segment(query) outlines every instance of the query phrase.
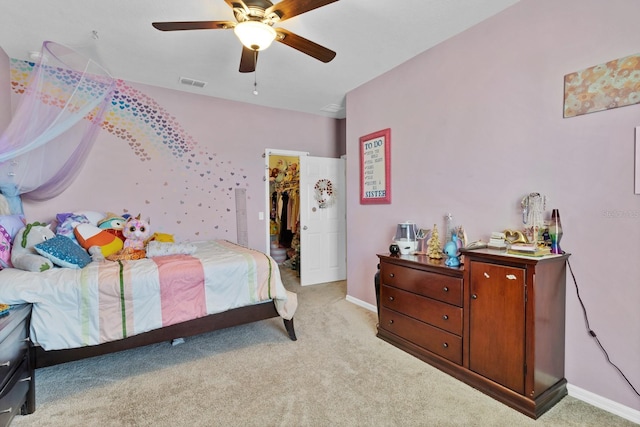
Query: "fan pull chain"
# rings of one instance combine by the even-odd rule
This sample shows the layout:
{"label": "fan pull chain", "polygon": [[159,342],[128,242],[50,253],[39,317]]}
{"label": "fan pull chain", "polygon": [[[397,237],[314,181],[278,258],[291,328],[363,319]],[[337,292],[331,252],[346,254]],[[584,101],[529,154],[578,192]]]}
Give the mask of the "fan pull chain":
{"label": "fan pull chain", "polygon": [[254,88],[253,93],[256,97],[259,93],[257,89],[257,67],[255,67],[255,64],[257,64],[257,51],[254,51]]}

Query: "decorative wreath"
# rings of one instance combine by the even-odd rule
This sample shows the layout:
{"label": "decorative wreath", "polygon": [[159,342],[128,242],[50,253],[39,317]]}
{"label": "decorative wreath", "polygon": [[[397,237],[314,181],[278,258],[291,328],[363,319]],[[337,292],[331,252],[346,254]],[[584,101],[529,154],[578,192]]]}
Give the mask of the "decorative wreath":
{"label": "decorative wreath", "polygon": [[320,208],[323,208],[333,203],[335,195],[334,194],[333,185],[331,181],[327,179],[319,179],[314,186],[315,194],[315,199],[318,203]]}

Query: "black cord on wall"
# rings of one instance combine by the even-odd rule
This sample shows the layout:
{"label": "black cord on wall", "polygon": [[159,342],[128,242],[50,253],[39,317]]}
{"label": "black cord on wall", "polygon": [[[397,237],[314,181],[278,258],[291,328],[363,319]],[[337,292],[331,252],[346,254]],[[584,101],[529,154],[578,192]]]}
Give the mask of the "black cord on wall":
{"label": "black cord on wall", "polygon": [[609,356],[607,352],[599,340],[595,332],[591,329],[588,318],[585,306],[580,296],[577,281],[569,261],[567,258],[567,264],[569,268],[575,286],[577,297],[582,309],[585,321],[586,328],[590,336],[592,336],[604,354],[608,363],[609,363],[616,369],[629,385],[638,396],[640,396],[640,394],[637,390],[625,375],[620,368],[611,361]]}

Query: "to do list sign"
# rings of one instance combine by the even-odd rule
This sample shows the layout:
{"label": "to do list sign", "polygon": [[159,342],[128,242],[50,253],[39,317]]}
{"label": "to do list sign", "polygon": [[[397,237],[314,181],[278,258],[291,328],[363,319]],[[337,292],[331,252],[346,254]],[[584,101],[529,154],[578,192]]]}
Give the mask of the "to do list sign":
{"label": "to do list sign", "polygon": [[388,204],[391,202],[390,185],[390,128],[361,137],[360,140],[360,186],[361,204]]}

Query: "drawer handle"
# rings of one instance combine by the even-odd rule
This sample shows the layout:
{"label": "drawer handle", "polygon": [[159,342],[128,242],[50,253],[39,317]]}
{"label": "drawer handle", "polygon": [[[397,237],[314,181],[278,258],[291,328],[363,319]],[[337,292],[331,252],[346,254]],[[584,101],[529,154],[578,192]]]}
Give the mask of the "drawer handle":
{"label": "drawer handle", "polygon": [[445,286],[444,288],[443,286],[443,291],[446,292],[450,291],[449,290],[449,288]]}
{"label": "drawer handle", "polygon": [[11,366],[11,361],[7,361],[5,362],[0,364],[0,367],[7,367]]}
{"label": "drawer handle", "polygon": [[389,276],[393,278],[394,277],[395,277],[394,273],[390,273]]}
{"label": "drawer handle", "polygon": [[1,409],[0,414],[8,413],[11,413],[12,412],[12,408],[10,407],[7,409],[2,410]]}
{"label": "drawer handle", "polygon": [[473,299],[477,299],[477,295],[476,294],[472,294],[471,297]]}
{"label": "drawer handle", "polygon": [[448,348],[448,343],[444,342],[446,343],[443,343],[443,347],[446,348]]}
{"label": "drawer handle", "polygon": [[448,320],[449,319],[448,314],[447,316],[446,314],[442,316],[443,321],[444,320]]}
{"label": "drawer handle", "polygon": [[392,296],[391,295],[388,299],[390,300],[388,301],[394,301],[394,297]]}
{"label": "drawer handle", "polygon": [[394,323],[394,320],[392,319],[390,320],[389,320],[388,324],[389,322],[389,326],[390,325]]}

